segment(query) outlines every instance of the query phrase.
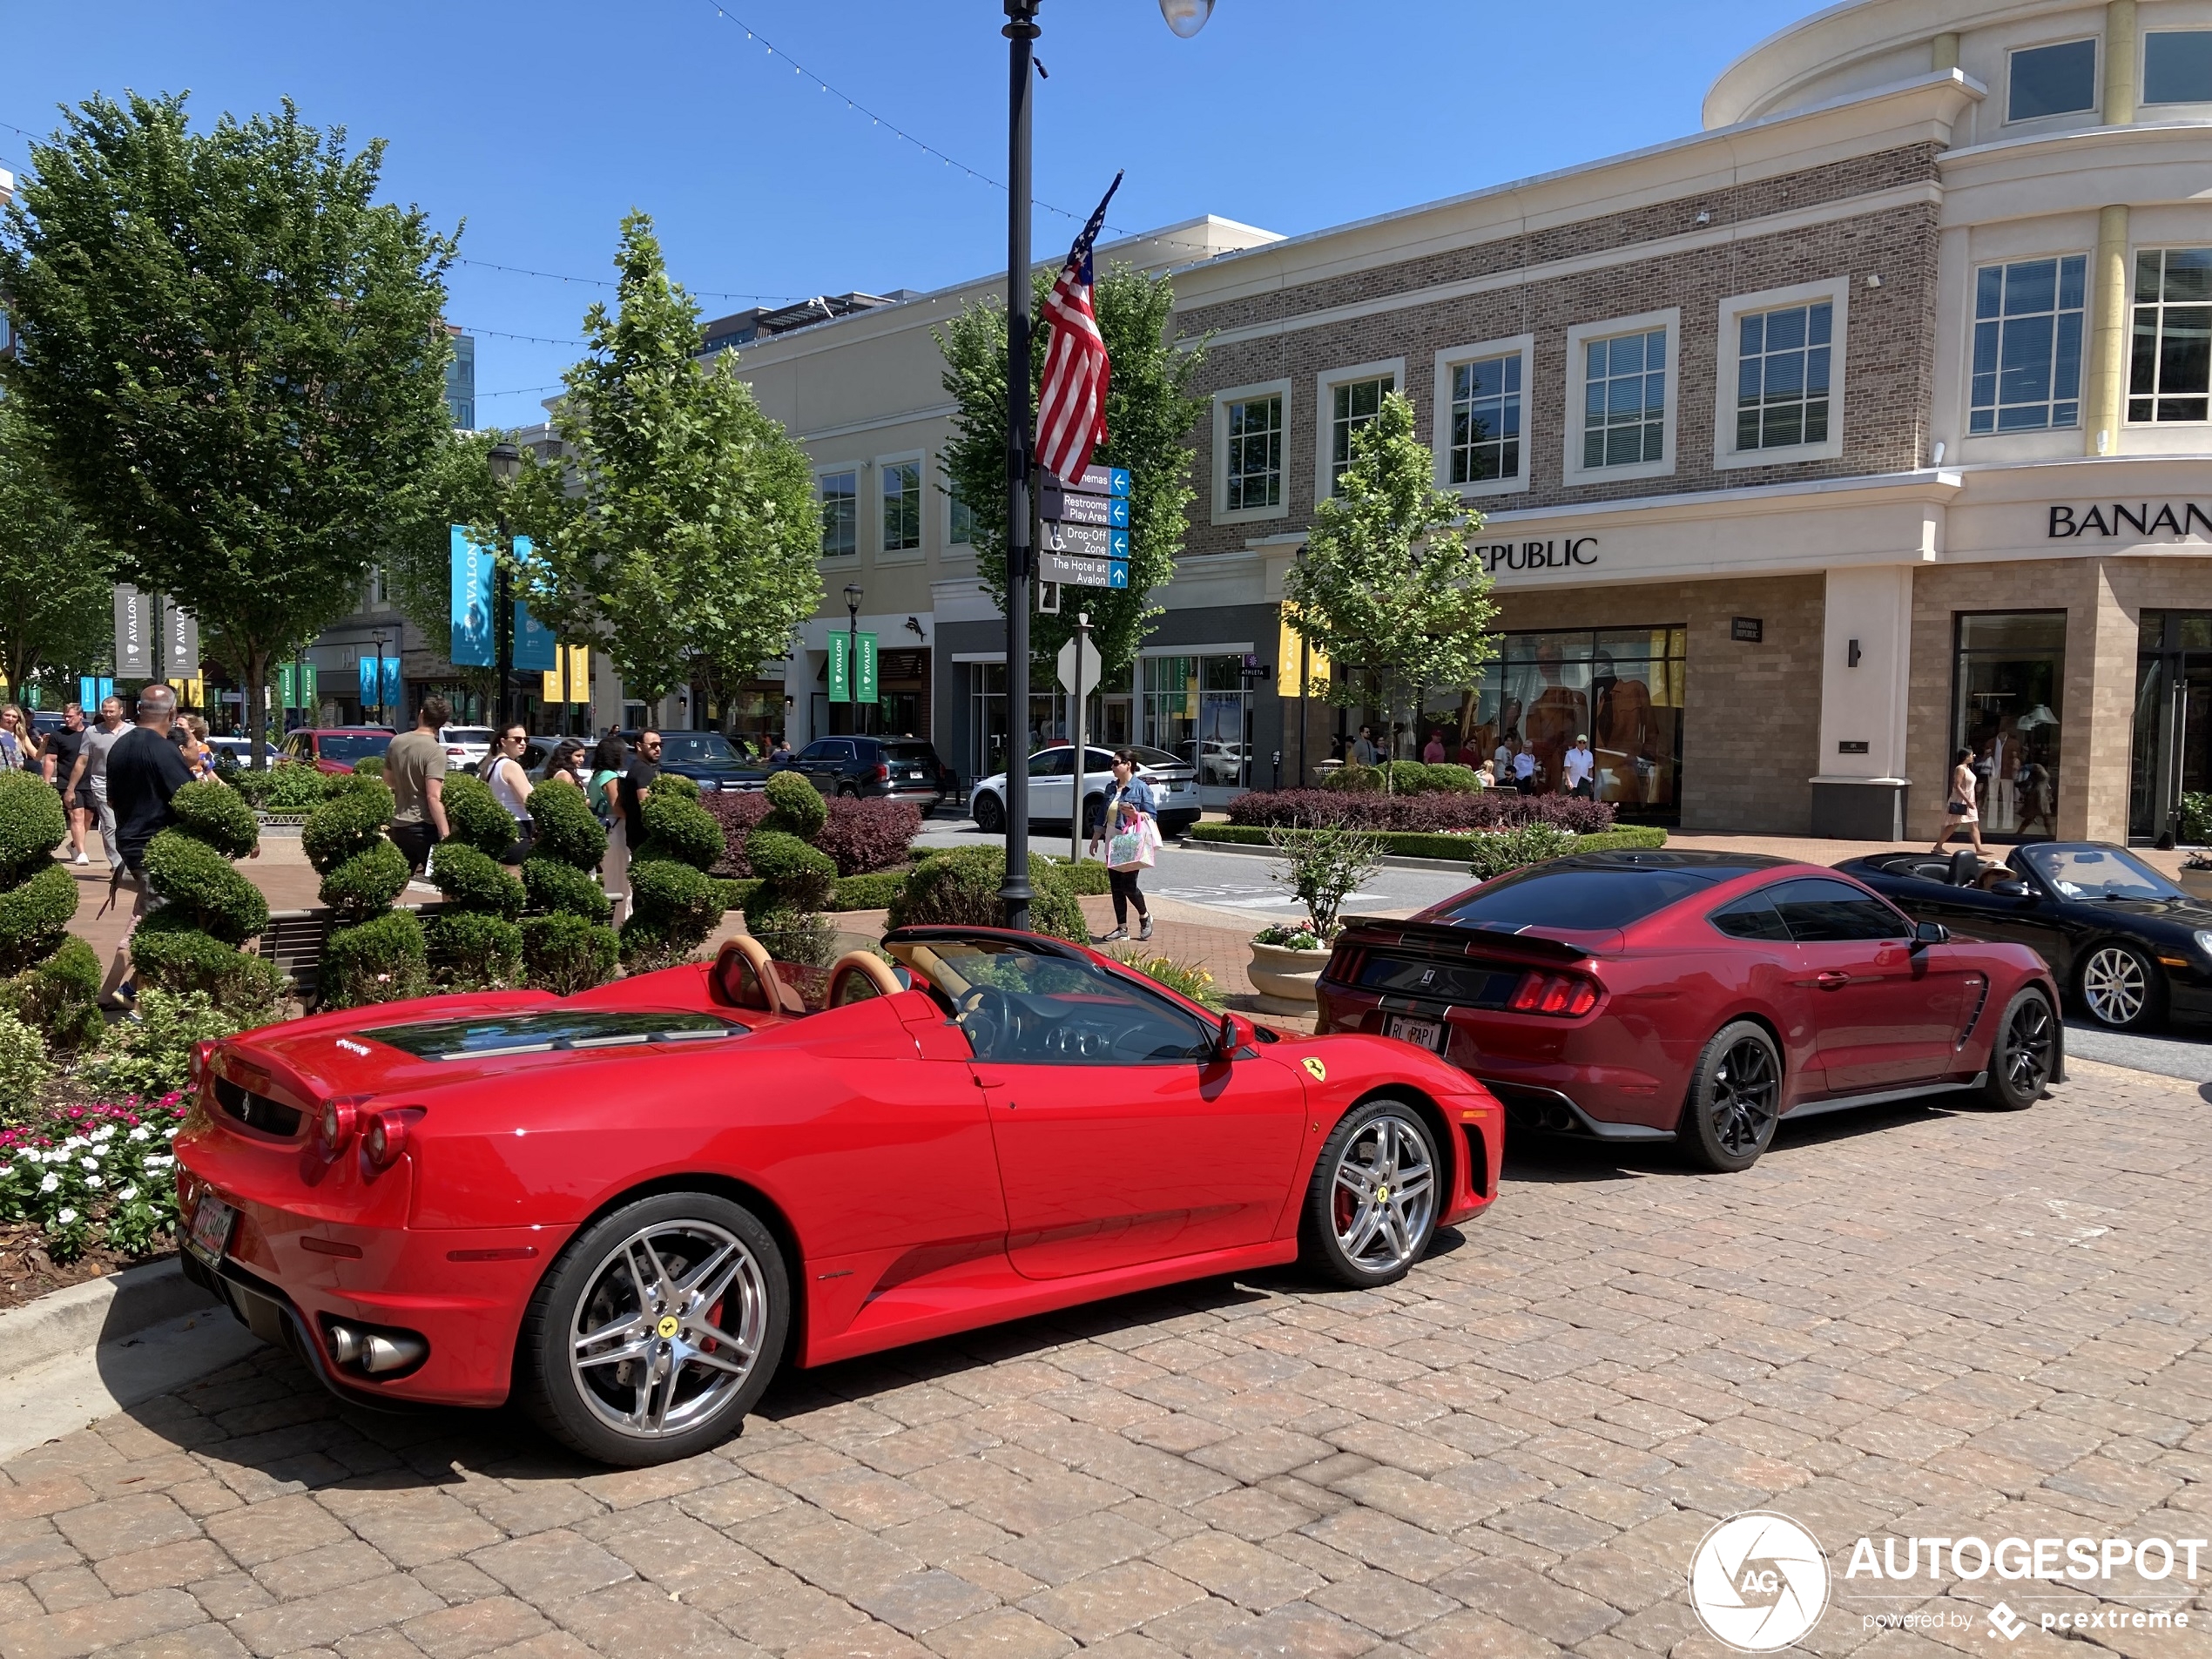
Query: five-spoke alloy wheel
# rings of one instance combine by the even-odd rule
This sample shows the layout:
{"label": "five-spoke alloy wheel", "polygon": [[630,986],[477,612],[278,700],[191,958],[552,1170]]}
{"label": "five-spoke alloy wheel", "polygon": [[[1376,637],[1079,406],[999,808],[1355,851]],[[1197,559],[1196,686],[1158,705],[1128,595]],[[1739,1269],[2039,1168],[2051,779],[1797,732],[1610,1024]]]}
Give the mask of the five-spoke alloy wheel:
{"label": "five-spoke alloy wheel", "polygon": [[1429,1129],[1412,1105],[1386,1099],[1369,1102],[1346,1116],[1331,1136],[1317,1161],[1305,1217],[1305,1251],[1310,1263],[1343,1283],[1361,1287],[1385,1285],[1402,1277],[1429,1244],[1439,1217],[1444,1170]]}
{"label": "five-spoke alloy wheel", "polygon": [[1725,1172],[1748,1169],[1771,1143],[1780,1112],[1783,1070],[1779,1056],[1765,1028],[1743,1020],[1724,1027],[1708,1042],[1697,1062],[1684,1112],[1684,1147],[1709,1170]]}
{"label": "five-spoke alloy wheel", "polygon": [[652,1197],[620,1208],[579,1234],[543,1282],[525,1318],[522,1339],[528,1376],[524,1399],[548,1431],[581,1452],[611,1464],[639,1465],[691,1456],[733,1433],[769,1379],[780,1357],[788,1325],[788,1281],[780,1251],[763,1225],[743,1207],[713,1194],[678,1193]]}
{"label": "five-spoke alloy wheel", "polygon": [[2086,1010],[2099,1023],[2115,1029],[2133,1028],[2152,1022],[2157,1012],[2163,988],[2156,970],[2142,952],[2129,945],[2114,941],[2096,946],[2083,960],[2080,973],[2080,996]]}

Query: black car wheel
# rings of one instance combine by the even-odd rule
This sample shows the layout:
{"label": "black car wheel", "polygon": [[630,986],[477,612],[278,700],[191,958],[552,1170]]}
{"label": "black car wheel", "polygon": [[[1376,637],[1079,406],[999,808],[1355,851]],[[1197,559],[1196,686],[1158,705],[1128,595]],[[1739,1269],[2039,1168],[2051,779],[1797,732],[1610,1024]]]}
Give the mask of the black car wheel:
{"label": "black car wheel", "polygon": [[1003,833],[1006,826],[1003,803],[995,794],[984,793],[977,796],[974,804],[974,817],[978,828],[986,834],[995,835]]}
{"label": "black car wheel", "polygon": [[1440,1211],[1442,1164],[1430,1131],[1417,1110],[1404,1102],[1382,1098],[1357,1108],[1337,1125],[1317,1159],[1307,1197],[1302,1231],[1302,1256],[1310,1266],[1345,1285],[1366,1289],[1392,1283],[1404,1275],[1428,1246]]}
{"label": "black car wheel", "polygon": [[2134,1029],[2153,1024],[2162,1011],[2165,985],[2161,973],[2143,952],[2133,946],[2114,940],[2095,945],[2083,955],[2076,986],[2085,1011],[2101,1024],[2114,1029]]}
{"label": "black car wheel", "polygon": [[734,1433],[778,1367],[789,1327],[790,1288],[783,1256],[772,1236],[752,1212],[725,1197],[697,1191],[651,1196],[617,1209],[573,1238],[537,1288],[524,1314],[519,1344],[522,1404],[547,1432],[577,1452],[607,1464],[632,1467],[676,1460],[703,1452]]}
{"label": "black car wheel", "polygon": [[1683,1145],[1703,1167],[1716,1172],[1733,1172],[1750,1168],[1771,1143],[1780,1113],[1782,1065],[1775,1046],[1764,1028],[1747,1021],[1724,1026],[1708,1043],[1697,1061],[1685,1107]]}
{"label": "black car wheel", "polygon": [[2057,1049],[2057,1020],[2048,1000],[2041,990],[2030,986],[2015,994],[2000,1017],[1988,1064],[1984,1096],[1990,1104],[2001,1109],[2024,1109],[2043,1097],[2053,1072]]}

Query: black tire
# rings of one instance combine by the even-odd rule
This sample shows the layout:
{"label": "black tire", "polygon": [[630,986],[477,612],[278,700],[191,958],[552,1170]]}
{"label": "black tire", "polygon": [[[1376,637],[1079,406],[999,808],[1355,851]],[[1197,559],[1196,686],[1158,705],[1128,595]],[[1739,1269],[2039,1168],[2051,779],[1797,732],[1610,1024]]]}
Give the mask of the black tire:
{"label": "black tire", "polygon": [[974,818],[979,830],[986,834],[994,835],[1002,833],[1006,826],[1004,805],[995,794],[984,793],[977,795],[974,803]]}
{"label": "black tire", "polygon": [[1386,1098],[1370,1101],[1346,1115],[1330,1136],[1316,1162],[1301,1222],[1301,1257],[1310,1269],[1347,1286],[1371,1289],[1402,1278],[1431,1242],[1443,1204],[1445,1170],[1431,1131],[1419,1111],[1407,1102]]}
{"label": "black tire", "polygon": [[2075,978],[2077,995],[2085,1012],[2099,1024],[2114,1030],[2139,1030],[2160,1022],[2164,1012],[2167,986],[2163,972],[2141,949],[2123,941],[2109,939],[2096,942],[2080,954]]}
{"label": "black tire", "polygon": [[1686,1153],[1703,1168],[1716,1172],[1733,1172],[1750,1168],[1771,1143],[1779,1117],[1783,1070],[1780,1056],[1764,1027],[1741,1020],[1722,1028],[1707,1043],[1695,1067],[1678,1138]]}
{"label": "black tire", "polygon": [[849,784],[840,784],[836,788],[835,792],[836,798],[847,799],[859,799],[859,791],[856,786]]}
{"label": "black tire", "polygon": [[1983,1097],[1994,1108],[2008,1110],[2025,1109],[2046,1096],[2057,1055],[2058,1020],[2044,991],[2031,985],[2016,993],[2006,1006],[1998,1021],[1989,1058]]}
{"label": "black tire", "polygon": [[[716,1194],[678,1192],[652,1196],[620,1207],[577,1235],[543,1279],[525,1312],[518,1343],[519,1403],[550,1435],[586,1457],[616,1467],[636,1467],[676,1460],[705,1451],[734,1433],[777,1371],[790,1325],[789,1276],[780,1250],[765,1226],[747,1209]],[[752,1358],[740,1372],[726,1362],[727,1352],[742,1352],[749,1340]],[[634,1407],[624,1428],[616,1405],[623,1399]],[[686,1340],[703,1329],[714,1332],[699,1345]],[[734,1321],[727,1302],[733,1294],[741,1303]],[[722,1250],[736,1249],[724,1272]],[[658,1273],[637,1264],[649,1258]]]}

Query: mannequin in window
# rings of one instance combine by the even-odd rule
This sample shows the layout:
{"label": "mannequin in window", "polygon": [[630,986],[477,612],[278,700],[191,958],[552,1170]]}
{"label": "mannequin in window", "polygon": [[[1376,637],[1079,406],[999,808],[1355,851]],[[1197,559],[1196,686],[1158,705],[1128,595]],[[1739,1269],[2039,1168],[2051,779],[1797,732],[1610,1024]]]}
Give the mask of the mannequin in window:
{"label": "mannequin in window", "polygon": [[1595,748],[1600,768],[1600,799],[1642,806],[1653,803],[1652,788],[1662,757],[1660,726],[1647,684],[1640,679],[1620,679],[1609,653],[1599,651],[1594,657],[1592,678]]}
{"label": "mannequin in window", "polygon": [[1529,703],[1524,720],[1524,742],[1536,760],[1536,791],[1541,793],[1556,792],[1561,786],[1564,756],[1577,733],[1589,730],[1588,700],[1584,693],[1562,683],[1562,654],[1558,645],[1547,639],[1536,648],[1535,664],[1542,685],[1536,697]]}

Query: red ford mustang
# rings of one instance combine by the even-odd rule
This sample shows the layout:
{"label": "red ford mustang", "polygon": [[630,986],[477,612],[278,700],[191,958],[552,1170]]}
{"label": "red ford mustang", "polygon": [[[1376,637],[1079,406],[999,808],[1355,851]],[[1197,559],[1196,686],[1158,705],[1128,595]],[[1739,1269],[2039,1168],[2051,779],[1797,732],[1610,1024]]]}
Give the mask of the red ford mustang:
{"label": "red ford mustang", "polygon": [[1778,1119],[1952,1090],[1974,1090],[2001,1109],[2026,1108],[2063,1075],[2058,992],[2043,961],[2024,945],[1952,942],[1940,925],[1913,922],[1873,891],[1828,868],[1755,855],[1661,851],[1569,856],[1497,878],[1403,921],[1358,921],[1339,940],[1320,981],[1321,1029],[1393,1035],[1443,1054],[1479,1077],[1504,1103],[1514,1124],[1616,1142],[1682,1142],[1696,1159],[1716,1171],[1748,1168],[1770,1143]]}
{"label": "red ford mustang", "polygon": [[1379,1037],[1291,1037],[1198,1008],[1103,956],[1058,941],[1001,931],[916,927],[886,938],[894,966],[858,953],[837,963],[810,1013],[791,971],[739,939],[711,966],[680,967],[563,1000],[533,992],[436,999],[330,1014],[202,1046],[189,1120],[176,1139],[187,1269],[266,1339],[290,1345],[341,1396],[482,1406],[517,1396],[556,1437],[603,1461],[634,1465],[687,1456],[732,1433],[782,1359],[809,1366],[1174,1281],[1298,1260],[1355,1286],[1402,1276],[1442,1224],[1470,1217],[1494,1197],[1505,1124],[1494,1098],[1443,1061]]}

